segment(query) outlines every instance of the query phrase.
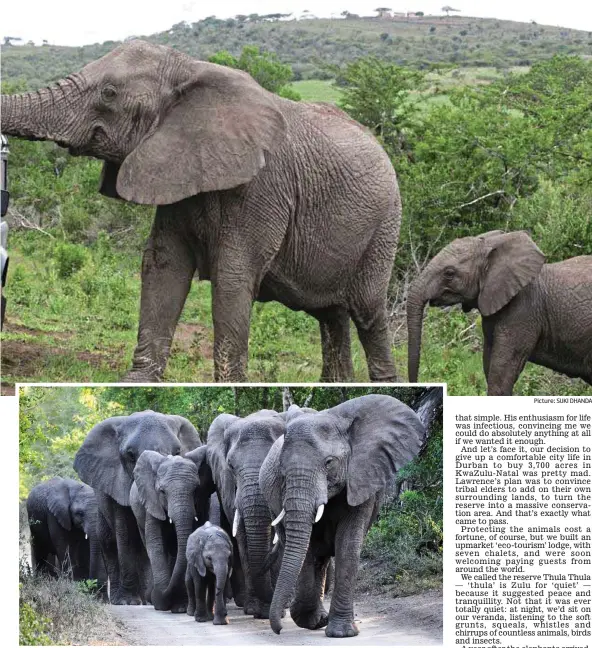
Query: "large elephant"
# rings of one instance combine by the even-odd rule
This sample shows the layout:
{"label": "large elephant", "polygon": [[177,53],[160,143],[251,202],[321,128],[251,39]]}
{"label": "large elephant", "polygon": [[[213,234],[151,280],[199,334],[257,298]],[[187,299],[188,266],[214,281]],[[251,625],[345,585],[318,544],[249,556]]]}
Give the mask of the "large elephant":
{"label": "large elephant", "polygon": [[[275,518],[273,523],[285,548],[270,611],[271,628],[277,633],[282,629],[281,615],[293,596],[290,608],[292,618],[298,626],[310,629],[325,627],[328,637],[351,637],[359,633],[354,621],[353,596],[363,538],[379,509],[385,487],[393,475],[419,452],[425,436],[425,428],[413,410],[391,396],[369,395],[350,400],[336,407],[314,414],[301,414],[288,422],[285,435],[275,442],[260,470],[260,487]],[[335,582],[329,614],[324,608],[322,601],[327,567],[331,556],[335,556]]]}
{"label": "large elephant", "polygon": [[157,452],[146,450],[140,456],[133,471],[134,481],[131,487],[130,504],[136,518],[142,539],[147,551],[152,571],[154,584],[151,599],[156,610],[170,610],[174,613],[184,613],[187,608],[187,595],[185,583],[187,539],[193,531],[208,520],[210,492],[203,493],[200,487],[198,469],[195,463],[189,459],[178,456],[164,456]]}
{"label": "large elephant", "polygon": [[147,449],[166,455],[182,455],[200,445],[199,435],[191,422],[180,416],[160,414],[149,410],[125,416],[112,417],[97,424],[91,429],[77,453],[74,462],[74,467],[81,479],[95,490],[98,506],[98,535],[106,565],[110,584],[110,600],[112,604],[137,604],[149,602],[151,598],[152,578],[149,562],[130,503],[130,492],[133,481],[133,471],[140,456]]}
{"label": "large elephant", "polygon": [[56,477],[38,484],[32,488],[26,503],[31,534],[32,565],[35,571],[56,573],[56,558],[58,562],[57,569],[71,568],[72,577],[76,580],[96,579],[99,590],[106,594],[106,576],[97,535],[97,503],[93,489],[87,485],[72,479]]}
{"label": "large elephant", "polygon": [[22,138],[54,140],[75,155],[93,156],[104,161],[100,190],[104,195],[157,206],[155,222],[144,253],[139,333],[129,380],[152,381],[161,379],[169,354],[172,338],[194,275],[212,282],[215,379],[241,382],[246,378],[251,302],[277,300],[293,310],[304,310],[319,321],[323,352],[322,380],[351,380],[353,372],[350,350],[350,316],[354,321],[367,357],[370,380],[393,381],[395,377],[387,320],[387,291],[399,235],[401,205],[396,176],[388,157],[371,134],[334,106],[290,101],[269,93],[243,72],[194,59],[174,49],[137,40],[122,45],[53,86],[32,93],[2,97],[2,132]]}
{"label": "large elephant", "polygon": [[430,262],[410,288],[407,303],[409,381],[416,382],[418,377],[423,315],[426,304],[440,307],[461,304],[465,313],[476,307],[482,315],[483,343],[483,363],[488,395],[511,395],[515,384],[527,361],[542,365],[572,377],[579,377],[592,385],[592,256],[575,257],[558,263],[545,264],[545,257],[526,232],[512,232],[492,231],[477,237],[467,237],[455,240],[440,251]]}
{"label": "large elephant", "polygon": [[232,522],[232,536],[236,538],[238,552],[245,579],[245,595],[244,612],[259,618],[268,618],[269,608],[273,595],[271,577],[269,570],[262,572],[261,568],[271,548],[272,538],[269,509],[259,487],[259,470],[272,444],[286,431],[283,417],[271,410],[263,410],[242,418],[226,414],[219,415],[209,428],[207,440],[207,457],[220,498],[222,509],[227,520]]}

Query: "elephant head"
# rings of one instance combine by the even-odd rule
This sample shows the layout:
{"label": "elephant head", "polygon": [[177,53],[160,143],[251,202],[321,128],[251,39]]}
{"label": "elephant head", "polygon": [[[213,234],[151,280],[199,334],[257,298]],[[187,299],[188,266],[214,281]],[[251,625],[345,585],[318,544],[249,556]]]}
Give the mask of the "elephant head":
{"label": "elephant head", "polygon": [[201,444],[197,431],[190,421],[180,416],[161,414],[149,410],[128,415],[109,418],[94,426],[88,434],[75,456],[74,467],[81,479],[96,490],[111,496],[119,505],[130,506],[130,490],[133,480],[133,471],[142,453],[146,450],[151,450],[164,455],[183,455]]}
{"label": "elephant head", "polygon": [[278,634],[281,629],[281,616],[293,593],[309,546],[313,525],[321,520],[326,506],[331,506],[331,499],[341,493],[345,494],[348,506],[353,509],[383,491],[393,475],[419,452],[425,436],[425,428],[413,410],[391,396],[371,395],[353,399],[333,408],[314,414],[304,414],[289,421],[283,441],[277,440],[260,470],[261,488],[274,513],[279,513],[274,523],[282,523],[285,542],[283,557],[270,611],[271,628]]}
{"label": "elephant head", "polygon": [[218,486],[225,514],[232,523],[234,536],[240,535],[239,529],[244,529],[244,544],[239,546],[245,555],[241,555],[241,559],[246,558],[253,591],[259,602],[251,601],[247,606],[247,611],[253,606],[252,612],[257,616],[267,617],[269,604],[272,596],[270,576],[268,572],[262,574],[260,568],[267,555],[271,542],[271,536],[269,508],[259,488],[259,470],[274,441],[285,432],[285,421],[276,411],[263,410],[243,418],[221,415],[213,423],[208,434],[208,456],[214,472],[214,478]]}
{"label": "elephant head", "polygon": [[196,60],[171,48],[135,40],[122,45],[52,86],[33,93],[1,97],[2,129],[4,134],[35,140],[52,140],[65,147],[74,155],[86,155],[104,160],[100,191],[106,195],[145,204],[170,204],[201,192],[229,189],[250,181],[266,163],[265,155],[276,148],[286,132],[286,122],[277,107],[280,100],[257,84],[249,75],[233,69]]}
{"label": "elephant head", "polygon": [[[177,542],[177,552],[174,568],[166,590],[158,595],[167,600],[169,592],[182,588],[186,569],[186,550],[188,537],[197,526],[198,519],[196,509],[200,508],[198,503],[202,498],[198,470],[194,462],[189,459],[173,455],[164,456],[156,452],[148,450],[142,453],[135,466],[133,474],[140,502],[150,516],[164,522],[168,521],[174,525]],[[162,543],[162,530],[146,524],[146,543]],[[155,574],[155,583],[166,582],[168,574]]]}
{"label": "elephant head", "polygon": [[480,236],[457,239],[441,250],[431,261],[410,287],[407,302],[408,350],[408,372],[410,382],[416,382],[418,377],[423,315],[426,304],[443,307],[461,303],[465,313],[477,307],[483,316],[493,315],[505,306],[525,287],[537,277],[545,261],[545,257],[526,232],[511,232],[493,231]]}

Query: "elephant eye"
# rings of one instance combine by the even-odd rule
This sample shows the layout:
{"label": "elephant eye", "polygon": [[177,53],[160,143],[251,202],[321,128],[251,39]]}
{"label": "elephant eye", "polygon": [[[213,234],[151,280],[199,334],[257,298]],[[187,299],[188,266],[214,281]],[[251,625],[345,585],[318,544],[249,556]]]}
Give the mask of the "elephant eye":
{"label": "elephant eye", "polygon": [[334,457],[330,456],[325,459],[325,466],[326,468],[330,468],[335,459]]}
{"label": "elephant eye", "polygon": [[105,86],[101,91],[101,98],[106,101],[109,101],[114,99],[117,95],[116,89],[111,86]]}
{"label": "elephant eye", "polygon": [[447,278],[451,278],[455,276],[456,272],[454,268],[452,267],[446,267],[444,271],[444,276]]}
{"label": "elephant eye", "polygon": [[132,462],[135,462],[135,456],[133,450],[127,450],[126,453],[127,458]]}

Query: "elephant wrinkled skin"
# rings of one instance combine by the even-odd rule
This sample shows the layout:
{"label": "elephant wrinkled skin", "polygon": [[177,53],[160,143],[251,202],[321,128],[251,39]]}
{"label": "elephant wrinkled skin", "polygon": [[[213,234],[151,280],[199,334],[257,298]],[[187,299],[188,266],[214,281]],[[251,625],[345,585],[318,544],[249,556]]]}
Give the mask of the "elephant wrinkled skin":
{"label": "elephant wrinkled skin", "polygon": [[[369,395],[353,399],[323,412],[299,414],[288,421],[286,433],[274,443],[260,469],[260,488],[272,512],[276,517],[274,522],[284,552],[269,615],[272,629],[278,634],[282,629],[281,618],[284,609],[291,599],[290,611],[292,618],[298,626],[310,629],[324,628],[328,637],[350,637],[358,634],[353,611],[353,594],[363,538],[376,516],[387,485],[398,470],[418,454],[425,437],[425,428],[413,410],[391,396]],[[327,567],[331,556],[335,556],[335,580],[330,610],[326,611],[322,604]]]}
{"label": "elephant wrinkled skin", "polygon": [[74,467],[81,479],[95,490],[98,506],[98,535],[110,582],[110,600],[112,604],[137,604],[151,602],[152,576],[147,553],[141,538],[136,519],[130,505],[130,492],[133,481],[133,471],[140,456],[146,450],[151,450],[163,455],[182,455],[200,445],[199,435],[191,422],[180,416],[161,414],[149,410],[125,416],[112,417],[99,423],[92,428],[75,456]]}
{"label": "elephant wrinkled skin", "polygon": [[476,307],[482,315],[483,341],[483,363],[488,395],[512,395],[514,386],[527,361],[541,365],[592,384],[592,256],[579,256],[557,263],[545,264],[545,257],[525,231],[512,232],[492,231],[477,237],[468,237],[455,240],[437,254],[410,287],[407,303],[409,381],[416,382],[418,377],[423,313],[426,304],[443,307],[461,303],[465,313]]}
{"label": "elephant wrinkled skin", "polygon": [[252,301],[277,301],[294,310],[304,310],[319,321],[323,353],[322,381],[351,380],[353,372],[350,348],[350,317],[354,321],[367,358],[370,380],[395,381],[387,320],[387,291],[399,235],[401,207],[396,175],[388,157],[371,134],[334,106],[290,101],[269,93],[243,72],[194,59],[174,49],[137,40],[122,45],[53,86],[28,94],[2,97],[2,127],[5,134],[30,139],[48,139],[68,148],[72,154],[92,156],[104,161],[100,191],[107,196],[157,206],[154,224],[144,253],[139,333],[129,380],[147,382],[162,379],[176,326],[194,275],[212,282],[215,380],[245,381]]}

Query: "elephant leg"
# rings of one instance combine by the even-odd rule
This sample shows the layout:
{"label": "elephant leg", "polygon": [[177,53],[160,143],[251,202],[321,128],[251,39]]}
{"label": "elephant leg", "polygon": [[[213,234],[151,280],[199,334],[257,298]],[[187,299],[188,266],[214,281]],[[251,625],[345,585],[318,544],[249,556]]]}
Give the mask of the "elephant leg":
{"label": "elephant leg", "polygon": [[335,538],[335,581],[329,615],[329,620],[325,632],[328,637],[352,637],[358,634],[359,630],[354,620],[353,598],[359,563],[361,548],[372,513],[374,506],[374,502],[369,500],[341,519],[337,526]]}
{"label": "elephant leg", "polygon": [[319,321],[321,336],[323,363],[321,382],[347,382],[353,380],[353,367],[351,355],[350,330],[350,317],[346,309],[337,307],[309,312]]}
{"label": "elephant leg", "polygon": [[240,279],[241,273],[226,273],[219,277],[212,284],[212,310],[214,329],[214,369],[216,382],[244,382],[247,377],[248,347],[253,290]]}
{"label": "elephant leg", "polygon": [[216,598],[215,597],[215,578],[213,574],[207,573],[206,577],[207,581],[206,600],[206,605],[208,616],[208,620],[214,620],[214,611]]}
{"label": "elephant leg", "polygon": [[320,559],[313,557],[311,549],[309,548],[302,566],[297,583],[296,590],[290,609],[290,614],[295,623],[300,627],[314,630],[327,626],[328,616],[323,604],[325,576],[328,558]]}
{"label": "elephant leg", "polygon": [[52,550],[48,546],[47,542],[45,542],[40,538],[32,535],[31,536],[31,561],[34,573],[37,574],[47,574],[55,576],[56,575],[55,564],[55,557]]}
{"label": "elephant leg", "polygon": [[397,382],[397,376],[391,352],[391,345],[385,304],[381,303],[369,304],[352,308],[351,314],[357,329],[359,337],[366,355],[370,380],[374,382]]}
{"label": "elephant leg", "polygon": [[111,599],[112,604],[140,605],[142,601],[140,595],[140,585],[138,575],[138,561],[144,561],[145,550],[142,544],[135,518],[130,508],[114,504],[115,512],[115,529],[120,575],[119,589]]}
{"label": "elephant leg", "polygon": [[196,573],[195,578],[196,601],[195,620],[198,622],[206,622],[212,620],[213,616],[209,610],[206,599],[208,587],[207,578],[207,572],[205,578]]}
{"label": "elephant leg", "polygon": [[53,515],[48,515],[47,518],[48,529],[58,562],[58,574],[69,575],[73,577],[76,557],[74,550],[70,548],[68,540],[68,533],[58,522]]}
{"label": "elephant leg", "polygon": [[111,527],[100,509],[97,516],[97,531],[98,539],[106,570],[109,584],[109,597],[112,604],[120,604],[115,602],[119,599],[120,577],[119,564],[117,550],[117,544]]}
{"label": "elephant leg", "polygon": [[196,596],[195,579],[193,573],[194,571],[192,567],[188,565],[186,570],[185,579],[185,584],[187,592],[188,602],[186,613],[190,616],[194,616],[196,611]]}
{"label": "elephant leg", "polygon": [[243,605],[243,611],[245,615],[254,615],[258,613],[259,609],[259,604],[253,586],[249,571],[249,566],[247,546],[247,540],[242,519],[237,531],[236,542],[238,549],[238,554],[240,563],[242,567],[243,585],[244,600]]}
{"label": "elephant leg", "polygon": [[190,238],[179,223],[171,209],[158,208],[152,231],[144,252],[142,267],[142,285],[138,342],[134,353],[132,370],[126,375],[126,380],[138,382],[153,382],[161,379],[167,362],[175,329],[191,286],[191,282],[196,269],[196,261],[194,253],[190,246]]}
{"label": "elephant leg", "polygon": [[497,333],[490,353],[489,368],[487,375],[487,396],[512,396],[514,386],[520,375],[530,355],[531,347],[523,348],[517,348],[515,333],[509,330]]}

